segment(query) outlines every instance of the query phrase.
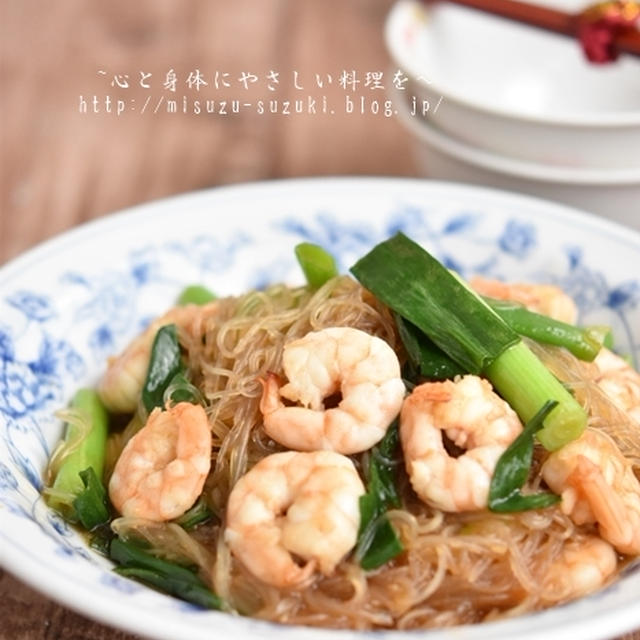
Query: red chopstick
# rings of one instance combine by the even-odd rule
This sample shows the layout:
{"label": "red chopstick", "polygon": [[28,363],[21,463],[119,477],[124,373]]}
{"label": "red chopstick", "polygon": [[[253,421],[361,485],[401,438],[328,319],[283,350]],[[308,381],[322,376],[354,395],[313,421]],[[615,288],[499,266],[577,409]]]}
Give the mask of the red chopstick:
{"label": "red chopstick", "polygon": [[578,38],[581,42],[589,59],[594,62],[606,62],[616,58],[618,53],[625,53],[640,56],[640,10],[637,2],[609,2],[594,6],[579,14],[573,14],[517,0],[447,0],[454,3],[561,34]]}

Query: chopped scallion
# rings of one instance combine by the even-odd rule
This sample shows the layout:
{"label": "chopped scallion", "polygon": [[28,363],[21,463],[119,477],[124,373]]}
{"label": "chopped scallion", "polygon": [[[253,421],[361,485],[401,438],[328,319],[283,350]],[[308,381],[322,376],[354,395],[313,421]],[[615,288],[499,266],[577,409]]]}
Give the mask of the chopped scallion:
{"label": "chopped scallion", "polygon": [[298,244],[295,248],[295,254],[309,285],[313,289],[318,289],[329,280],[338,275],[337,267],[333,256],[324,249],[318,245],[306,242]]}
{"label": "chopped scallion", "polygon": [[222,600],[208,588],[193,570],[184,566],[153,556],[134,543],[124,541],[119,538],[115,538],[111,541],[110,550],[110,557],[120,565],[114,570],[119,574],[138,579],[157,588],[162,591],[205,608],[216,609],[222,608]]}
{"label": "chopped scallion", "polygon": [[518,414],[523,423],[530,421],[548,400],[557,400],[557,405],[544,420],[544,426],[537,434],[537,438],[547,450],[553,451],[578,438],[586,426],[587,414],[568,391],[549,371],[523,342],[519,342],[501,355],[500,359],[487,367],[485,373],[496,389]]}
{"label": "chopped scallion", "polygon": [[189,285],[182,291],[177,300],[177,303],[180,307],[189,304],[203,305],[216,299],[216,295],[208,289],[201,285]]}
{"label": "chopped scallion", "polygon": [[400,499],[395,483],[395,463],[393,457],[397,448],[399,439],[397,422],[389,427],[384,439],[372,450],[368,470],[368,492],[360,497],[360,523],[355,558],[365,570],[371,570],[384,564],[403,551],[403,546],[385,512],[391,507],[400,507]]}
{"label": "chopped scallion", "polygon": [[530,420],[547,400],[558,400],[558,405],[545,419],[544,428],[537,436],[547,449],[555,449],[578,437],[586,425],[587,414],[573,397],[527,347],[510,327],[458,277],[452,274],[425,250],[401,233],[379,244],[350,269],[357,279],[385,304],[421,330],[456,363],[469,373],[486,375],[497,390],[514,409],[524,423]]}
{"label": "chopped scallion", "polygon": [[81,479],[84,485],[84,489],[77,495],[73,502],[73,506],[78,519],[84,528],[90,531],[98,526],[107,522],[110,516],[109,511],[107,494],[104,486],[92,466],[79,473]]}
{"label": "chopped scallion", "polygon": [[531,311],[514,302],[497,300],[490,298],[484,298],[494,311],[515,331],[519,334],[545,344],[549,344],[566,348],[578,358],[587,361],[591,361],[596,357],[610,332],[610,327],[597,325],[582,328],[577,327]]}
{"label": "chopped scallion", "polygon": [[556,405],[556,401],[546,402],[542,408],[525,426],[520,434],[503,453],[497,462],[490,485],[489,496],[489,509],[495,512],[509,512],[543,508],[559,502],[559,496],[549,492],[542,492],[526,495],[521,494],[521,489],[528,477],[532,461],[535,433],[541,429],[545,418]]}
{"label": "chopped scallion", "polygon": [[[45,490],[45,496],[49,505],[69,521],[78,522],[78,515],[73,503],[75,499],[86,491],[87,485],[82,475],[87,469],[91,468],[95,477],[100,481],[103,472],[108,428],[108,416],[105,408],[96,392],[90,389],[81,389],[76,392],[71,403],[70,413],[76,418],[67,423],[64,444],[52,459],[60,459],[59,468],[52,469],[53,480],[50,493]],[[68,447],[68,454],[64,449]],[[96,483],[91,483],[94,488]]]}
{"label": "chopped scallion", "polygon": [[183,367],[177,333],[177,328],[175,324],[169,324],[160,328],[156,334],[153,344],[146,379],[142,391],[142,401],[147,412],[151,412],[154,407],[163,407],[164,391],[175,375],[181,372]]}
{"label": "chopped scallion", "polygon": [[396,325],[410,362],[413,368],[422,376],[431,380],[443,380],[453,378],[457,375],[465,373],[464,369],[450,358],[430,340],[423,332],[399,315],[395,314]]}
{"label": "chopped scallion", "polygon": [[195,504],[181,516],[174,521],[184,529],[188,530],[211,519],[214,514],[201,497],[197,500]]}

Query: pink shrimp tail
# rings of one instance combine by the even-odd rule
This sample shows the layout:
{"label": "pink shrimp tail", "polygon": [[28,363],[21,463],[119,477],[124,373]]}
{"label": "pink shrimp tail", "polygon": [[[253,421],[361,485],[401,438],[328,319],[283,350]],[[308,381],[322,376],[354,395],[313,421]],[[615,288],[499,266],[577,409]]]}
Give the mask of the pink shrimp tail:
{"label": "pink shrimp tail", "polygon": [[280,391],[281,381],[279,376],[273,372],[268,371],[265,378],[261,377],[258,380],[262,386],[263,390],[262,396],[260,402],[260,410],[264,417],[265,416],[270,415],[278,409],[284,406],[280,398],[279,389]]}

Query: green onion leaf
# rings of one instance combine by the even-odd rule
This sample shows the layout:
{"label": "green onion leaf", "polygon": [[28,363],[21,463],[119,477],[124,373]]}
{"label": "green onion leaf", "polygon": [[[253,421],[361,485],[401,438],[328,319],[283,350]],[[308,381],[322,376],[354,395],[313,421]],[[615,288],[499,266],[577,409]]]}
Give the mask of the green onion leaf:
{"label": "green onion leaf", "polygon": [[363,533],[362,540],[367,540],[367,544],[358,547],[356,554],[362,568],[368,571],[375,569],[385,564],[398,555],[404,550],[395,530],[389,521],[386,515],[382,515],[377,519],[372,521],[370,527]]}
{"label": "green onion leaf", "polygon": [[397,419],[388,429],[384,437],[377,446],[372,449],[371,455],[369,481],[370,491],[374,492],[378,499],[380,505],[384,508],[392,507],[396,508],[400,507],[401,502],[395,481],[395,471],[398,461],[394,458],[399,445],[399,433]]}
{"label": "green onion leaf", "polygon": [[480,302],[477,296],[425,250],[402,233],[398,233],[390,239],[379,244],[350,269],[357,279],[378,298],[396,312],[416,326],[453,360],[467,372],[479,374],[504,351],[521,339],[488,306]]}
{"label": "green onion leaf", "polygon": [[541,492],[525,495],[518,492],[502,500],[498,501],[491,506],[489,510],[499,513],[505,513],[516,512],[546,508],[560,502],[560,497],[550,492]]}
{"label": "green onion leaf", "polygon": [[395,469],[397,462],[394,458],[399,442],[399,435],[396,421],[394,421],[380,443],[372,449],[368,470],[368,491],[359,499],[360,521],[355,557],[365,570],[371,570],[384,564],[403,551],[403,547],[393,527],[389,521],[385,511],[392,507],[399,507],[401,503],[395,480]]}
{"label": "green onion leaf", "polygon": [[183,529],[188,530],[213,518],[214,514],[201,497],[197,500],[195,504],[181,516],[173,521],[177,524],[180,525]]}
{"label": "green onion leaf", "polygon": [[114,570],[121,575],[138,579],[157,588],[162,591],[205,608],[218,609],[222,608],[222,600],[206,586],[194,571],[184,566],[155,557],[138,546],[130,542],[126,542],[118,538],[113,538],[110,547],[110,555],[113,560],[121,565]]}
{"label": "green onion leaf", "polygon": [[177,333],[176,324],[169,324],[160,328],[156,334],[153,344],[146,379],[142,391],[142,403],[149,414],[155,407],[162,407],[164,391],[176,374],[182,371],[183,367]]}
{"label": "green onion leaf", "polygon": [[603,346],[609,350],[613,350],[615,341],[614,338],[612,330],[610,329],[608,333],[605,336],[603,342]]}
{"label": "green onion leaf", "polygon": [[86,484],[80,474],[91,467],[98,480],[102,477],[106,452],[106,445],[108,429],[108,414],[97,393],[91,389],[80,389],[74,395],[69,412],[69,422],[67,422],[64,442],[52,457],[50,464],[50,471],[53,477],[51,488],[44,491],[45,498],[50,507],[57,511],[67,520],[73,523],[77,522],[77,514],[72,503],[76,497],[85,491]]}
{"label": "green onion leaf", "polygon": [[169,575],[162,574],[142,567],[115,567],[115,572],[125,577],[136,579],[163,592],[206,609],[222,609],[222,600],[201,582],[197,584],[190,580],[185,580]]}
{"label": "green onion leaf", "polygon": [[297,245],[294,250],[297,259],[301,267],[309,286],[313,289],[319,288],[332,278],[338,275],[337,267],[333,256],[327,252],[324,248],[314,244],[305,242]]}
{"label": "green onion leaf", "polygon": [[440,349],[419,329],[396,313],[395,319],[399,335],[407,352],[410,362],[420,375],[431,380],[442,380],[454,378],[455,376],[464,374],[465,370],[450,358]]}
{"label": "green onion leaf", "polygon": [[204,305],[216,299],[217,296],[207,288],[201,285],[191,285],[184,288],[177,300],[178,306],[184,306],[188,304]]}
{"label": "green onion leaf", "polygon": [[76,513],[77,518],[85,529],[90,531],[102,524],[108,522],[110,516],[108,506],[107,494],[105,488],[92,467],[88,468],[80,472],[79,475],[85,488],[76,497],[73,502],[73,506]]}
{"label": "green onion leaf", "polygon": [[109,550],[111,542],[114,539],[115,535],[108,523],[98,526],[92,530],[89,539],[89,546],[105,557],[109,557]]}
{"label": "green onion leaf", "polygon": [[420,246],[399,232],[390,239],[379,244],[350,269],[357,279],[380,300],[420,330],[465,371],[474,374],[484,374],[525,423],[533,417],[541,405],[548,399],[558,400],[558,405],[548,416],[538,438],[547,449],[554,450],[579,436],[586,425],[587,414],[574,398],[528,348],[516,333],[476,294],[458,277],[450,272]]}
{"label": "green onion leaf", "polygon": [[530,471],[533,453],[534,441],[534,436],[543,426],[544,418],[557,406],[557,401],[548,401],[525,426],[519,435],[504,452],[498,460],[490,485],[489,496],[489,510],[496,512],[507,512],[541,508],[549,506],[559,501],[560,497],[547,491],[529,495],[521,495],[521,489],[527,479]]}
{"label": "green onion leaf", "polygon": [[585,361],[593,361],[599,352],[605,340],[610,333],[610,327],[597,325],[584,328],[580,328],[528,310],[523,306],[512,301],[503,301],[485,297],[484,299],[495,312],[517,333],[541,343],[563,347],[567,349],[578,358]]}

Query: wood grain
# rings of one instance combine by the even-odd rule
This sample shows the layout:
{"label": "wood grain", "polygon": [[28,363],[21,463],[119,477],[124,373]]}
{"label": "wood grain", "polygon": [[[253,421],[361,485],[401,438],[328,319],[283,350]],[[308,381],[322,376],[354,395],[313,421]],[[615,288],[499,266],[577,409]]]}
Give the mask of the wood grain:
{"label": "wood grain", "polygon": [[[176,0],[113,0],[109,2],[0,0],[2,36],[0,40],[0,264],[51,236],[110,211],[179,192],[235,182],[297,176],[338,174],[417,175],[404,131],[394,119],[376,115],[345,114],[340,107],[346,92],[336,84],[340,70],[356,70],[363,79],[366,71],[388,70],[390,63],[382,43],[382,26],[392,0],[234,0],[193,0],[187,3]],[[274,92],[265,93],[265,83],[242,94],[237,86],[217,93],[216,99],[228,98],[294,100],[302,94],[291,81],[294,70],[306,84],[303,94],[324,95],[336,108],[336,115],[261,115],[251,111],[232,116],[138,112],[146,98],[164,95],[161,84],[169,68],[182,78],[196,68],[211,76],[216,70],[237,78],[244,70],[264,74],[277,69],[282,80]],[[0,638],[15,640],[131,640],[135,637],[99,624],[51,601],[0,569]],[[136,108],[118,117],[107,112],[79,114],[79,98],[108,94],[114,99],[135,100]],[[129,74],[133,84],[140,71],[152,74],[152,91],[133,86],[126,90],[109,86],[114,74]],[[378,100],[385,98],[360,85],[353,95]],[[334,78],[331,85],[313,86],[316,73]],[[640,632],[625,639],[640,640]]]}
{"label": "wood grain", "polygon": [[[122,115],[78,112],[80,96],[133,100],[138,110],[149,96],[153,105],[162,96],[171,96],[161,86],[169,68],[182,80],[197,68],[210,80],[216,70],[235,80],[244,71],[262,75],[260,82],[246,92],[239,85],[207,95],[255,101],[260,97],[292,100],[300,95],[325,95],[338,105],[345,95],[336,80],[341,69],[386,70],[389,64],[382,41],[382,27],[390,1],[236,0],[232,3],[206,0],[181,3],[174,0],[148,0],[87,3],[75,0],[43,5],[35,0],[3,0],[2,52],[2,160],[0,261],[4,261],[44,239],[80,223],[123,207],[184,191],[234,182],[296,176],[338,174],[416,174],[406,135],[394,119],[369,114],[348,116],[336,107],[336,115],[273,115],[246,111],[235,116],[128,111]],[[267,92],[264,78],[271,69],[281,74],[277,92]],[[333,75],[334,84],[321,90],[311,85],[316,73]],[[126,90],[110,86],[113,74],[129,74],[132,86]],[[152,73],[150,92],[136,85],[139,72]],[[306,85],[301,93],[292,87],[294,70]],[[182,84],[174,96],[199,97]]]}

